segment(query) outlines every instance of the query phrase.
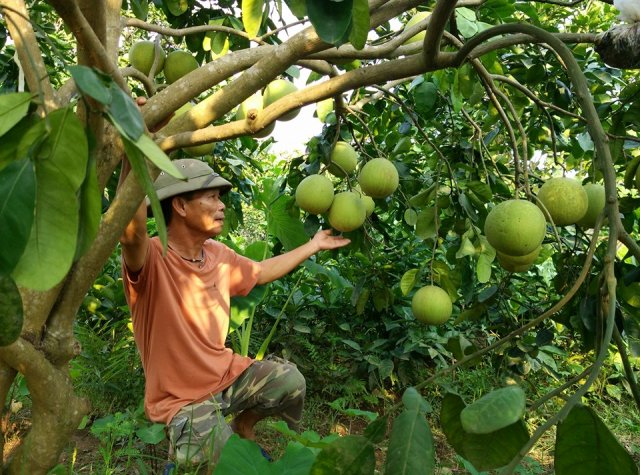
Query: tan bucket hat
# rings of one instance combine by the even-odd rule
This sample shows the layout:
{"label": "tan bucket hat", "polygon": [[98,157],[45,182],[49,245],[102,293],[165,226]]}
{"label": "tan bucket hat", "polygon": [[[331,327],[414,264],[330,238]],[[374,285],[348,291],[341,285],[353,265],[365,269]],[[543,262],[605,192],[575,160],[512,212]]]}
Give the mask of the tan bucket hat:
{"label": "tan bucket hat", "polygon": [[[221,194],[227,193],[232,187],[232,184],[218,174],[214,172],[212,168],[204,162],[196,159],[180,159],[172,162],[186,178],[186,180],[177,179],[163,171],[159,175],[153,184],[160,201],[173,196],[192,191],[216,188],[220,188]],[[150,204],[148,197],[146,205]]]}

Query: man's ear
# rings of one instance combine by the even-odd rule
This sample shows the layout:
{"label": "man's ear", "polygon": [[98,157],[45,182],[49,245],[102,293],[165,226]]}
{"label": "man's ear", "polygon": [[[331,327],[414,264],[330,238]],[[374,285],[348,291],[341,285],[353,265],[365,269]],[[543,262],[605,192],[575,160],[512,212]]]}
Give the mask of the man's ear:
{"label": "man's ear", "polygon": [[176,196],[172,198],[172,207],[173,213],[184,217],[186,215],[186,211],[185,207],[186,207],[187,200],[182,197],[178,196]]}

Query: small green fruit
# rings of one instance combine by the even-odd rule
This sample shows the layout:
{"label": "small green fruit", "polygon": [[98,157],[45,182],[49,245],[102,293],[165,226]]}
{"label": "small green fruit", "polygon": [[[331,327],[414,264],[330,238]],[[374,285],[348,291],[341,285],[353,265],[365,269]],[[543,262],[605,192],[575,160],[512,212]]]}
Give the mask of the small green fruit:
{"label": "small green fruit", "polygon": [[598,217],[605,207],[606,202],[605,189],[602,184],[589,183],[582,186],[587,195],[588,201],[587,213],[575,224],[585,228],[593,228]]}
{"label": "small green fruit", "polygon": [[369,196],[362,194],[361,193],[361,198],[365,206],[366,212],[366,217],[367,217],[371,216],[375,208],[375,203],[373,199]]}
{"label": "small green fruit", "polygon": [[331,163],[327,170],[335,176],[342,177],[350,175],[356,168],[358,161],[359,155],[349,143],[342,141],[338,141],[335,145],[330,156]]}
{"label": "small green fruit", "polygon": [[451,299],[446,291],[439,287],[430,285],[421,288],[415,293],[412,299],[412,312],[416,319],[422,323],[430,325],[439,325],[443,324],[450,318],[453,308]]}
{"label": "small green fruit", "polygon": [[[264,106],[265,108],[269,106],[287,95],[297,91],[297,87],[290,81],[283,79],[276,79],[267,85],[264,91],[263,98]],[[300,110],[299,108],[287,113],[279,117],[278,120],[285,121],[291,120],[299,114]]]}
{"label": "small green fruit", "polygon": [[506,270],[513,273],[526,272],[533,264],[536,260],[541,250],[541,246],[540,246],[529,254],[522,256],[512,256],[496,250],[496,257],[501,266]]}
{"label": "small green fruit", "polygon": [[586,214],[588,207],[588,199],[587,194],[578,180],[572,178],[562,177],[552,178],[544,183],[538,192],[537,197],[539,202],[538,206],[543,210],[545,217],[550,218],[555,226],[562,226],[574,224],[578,221]]}
{"label": "small green fruit", "polygon": [[295,193],[296,204],[305,211],[312,214],[321,214],[327,211],[330,207],[334,198],[333,182],[325,176],[317,175],[311,175],[303,179],[297,186]]}
{"label": "small green fruit", "polygon": [[197,60],[189,52],[181,50],[176,50],[167,55],[164,66],[164,72],[165,78],[168,84],[172,84],[179,79],[199,67]]}
{"label": "small green fruit", "polygon": [[321,122],[325,122],[327,117],[334,109],[334,98],[329,98],[316,103],[316,113],[318,118]]}
{"label": "small green fruit", "polygon": [[[423,12],[421,11],[412,16],[409,20],[405,25],[404,29],[408,29],[417,24],[429,16],[431,12]],[[426,35],[426,31],[421,31],[404,42],[404,44],[409,44],[414,42],[423,41]]]}
{"label": "small green fruit", "polygon": [[399,176],[396,167],[388,160],[384,158],[375,158],[366,163],[362,168],[358,178],[358,182],[364,193],[374,198],[385,198],[393,193],[397,189],[399,182]]}
{"label": "small green fruit", "polygon": [[366,218],[366,211],[365,206],[359,194],[351,191],[337,193],[334,198],[328,212],[328,220],[331,226],[335,229],[342,232],[347,232],[352,231],[362,226]]}
{"label": "small green fruit", "polygon": [[535,205],[527,200],[506,200],[495,206],[489,213],[485,221],[484,232],[490,244],[497,250],[511,256],[523,256],[529,254],[542,244],[546,230],[546,222],[541,210]]}
{"label": "small green fruit", "polygon": [[[141,72],[146,76],[148,76],[154,61],[156,55],[155,44],[151,41],[139,41],[133,44],[129,52],[129,60],[132,66],[133,67]],[[159,47],[158,50],[159,57],[156,69],[156,74],[162,71],[165,61],[166,55],[163,49]]]}

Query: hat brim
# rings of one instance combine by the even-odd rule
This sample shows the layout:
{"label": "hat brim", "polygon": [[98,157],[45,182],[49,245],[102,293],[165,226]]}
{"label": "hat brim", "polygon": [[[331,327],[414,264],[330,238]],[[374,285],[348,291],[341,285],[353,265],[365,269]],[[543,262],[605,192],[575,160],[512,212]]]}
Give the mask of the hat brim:
{"label": "hat brim", "polygon": [[[187,179],[187,180],[176,182],[156,190],[157,198],[161,201],[174,196],[194,191],[210,189],[219,189],[221,194],[224,194],[231,190],[232,184],[227,180],[216,174],[208,174],[206,175]],[[148,197],[146,197],[146,202],[147,206],[150,206],[150,201]]]}

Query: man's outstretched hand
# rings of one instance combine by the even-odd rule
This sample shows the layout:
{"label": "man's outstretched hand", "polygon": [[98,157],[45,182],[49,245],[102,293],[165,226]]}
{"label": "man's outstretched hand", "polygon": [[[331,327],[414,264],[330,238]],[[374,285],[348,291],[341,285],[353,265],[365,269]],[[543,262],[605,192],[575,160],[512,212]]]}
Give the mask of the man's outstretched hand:
{"label": "man's outstretched hand", "polygon": [[351,242],[350,239],[344,237],[339,235],[332,235],[332,230],[327,229],[325,230],[321,230],[316,233],[312,240],[317,246],[319,250],[327,250],[334,249],[346,246]]}

